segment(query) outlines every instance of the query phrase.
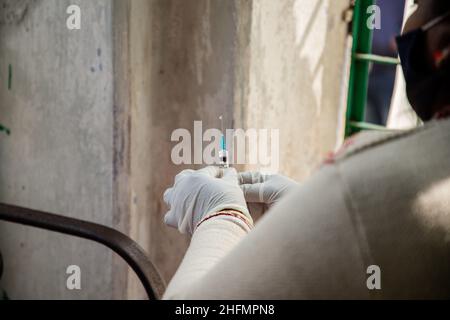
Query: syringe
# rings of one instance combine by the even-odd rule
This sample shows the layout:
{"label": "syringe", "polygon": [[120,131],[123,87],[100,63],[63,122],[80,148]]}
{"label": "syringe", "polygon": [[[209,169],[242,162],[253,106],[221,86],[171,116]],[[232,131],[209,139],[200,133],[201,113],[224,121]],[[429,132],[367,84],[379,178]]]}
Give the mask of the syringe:
{"label": "syringe", "polygon": [[229,157],[226,145],[226,141],[225,137],[223,121],[223,116],[220,116],[219,119],[221,123],[221,133],[222,133],[221,137],[219,155],[219,166],[222,168],[229,168]]}

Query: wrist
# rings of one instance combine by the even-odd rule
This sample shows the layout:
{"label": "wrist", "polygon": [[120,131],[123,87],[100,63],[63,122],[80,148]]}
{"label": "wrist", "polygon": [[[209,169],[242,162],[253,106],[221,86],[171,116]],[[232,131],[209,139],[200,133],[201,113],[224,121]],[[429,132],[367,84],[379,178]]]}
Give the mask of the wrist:
{"label": "wrist", "polygon": [[209,211],[208,209],[202,219],[205,217],[224,211],[232,211],[244,216],[245,218],[253,224],[253,220],[248,210],[247,205],[224,203],[225,204],[220,204],[210,208]]}
{"label": "wrist", "polygon": [[220,218],[232,221],[241,226],[245,231],[249,232],[253,227],[253,220],[248,218],[248,215],[238,210],[234,209],[225,209],[206,215],[203,219],[198,222],[195,229],[197,229],[200,225],[209,220],[214,219]]}

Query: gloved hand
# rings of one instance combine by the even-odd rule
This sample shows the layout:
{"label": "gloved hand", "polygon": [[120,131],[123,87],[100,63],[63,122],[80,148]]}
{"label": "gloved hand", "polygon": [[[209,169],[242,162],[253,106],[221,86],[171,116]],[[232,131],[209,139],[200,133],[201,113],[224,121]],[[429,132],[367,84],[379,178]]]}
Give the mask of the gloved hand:
{"label": "gloved hand", "polygon": [[247,207],[243,192],[239,186],[237,171],[233,168],[223,169],[216,167],[207,167],[197,171],[191,170],[184,170],[175,177],[175,182],[173,187],[166,190],[164,194],[164,200],[170,209],[165,215],[164,222],[168,225],[177,229],[182,233],[192,234],[200,221],[207,216],[227,209],[239,211],[247,218],[251,225],[253,222]]}
{"label": "gloved hand", "polygon": [[298,183],[293,180],[282,175],[274,174],[273,175],[267,174],[263,174],[259,172],[243,172],[239,174],[240,184],[249,207],[251,214],[259,214],[263,213],[279,200],[298,186]]}

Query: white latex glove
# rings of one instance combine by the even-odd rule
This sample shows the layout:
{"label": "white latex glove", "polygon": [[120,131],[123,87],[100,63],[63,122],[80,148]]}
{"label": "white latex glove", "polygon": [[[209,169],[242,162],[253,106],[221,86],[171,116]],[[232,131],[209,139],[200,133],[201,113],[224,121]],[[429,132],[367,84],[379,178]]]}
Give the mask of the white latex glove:
{"label": "white latex glove", "polygon": [[207,216],[227,209],[239,211],[247,218],[250,223],[253,223],[247,207],[243,192],[239,186],[239,180],[237,172],[234,168],[222,169],[218,167],[207,167],[197,171],[191,170],[184,170],[175,177],[175,182],[173,187],[166,190],[164,194],[164,200],[170,209],[165,215],[164,222],[168,225],[177,229],[182,233],[192,234],[200,221]]}
{"label": "white latex glove", "polygon": [[250,210],[251,214],[259,214],[263,213],[279,200],[298,186],[298,183],[293,180],[282,175],[274,174],[263,174],[259,172],[241,172],[239,176],[240,183],[247,203]]}

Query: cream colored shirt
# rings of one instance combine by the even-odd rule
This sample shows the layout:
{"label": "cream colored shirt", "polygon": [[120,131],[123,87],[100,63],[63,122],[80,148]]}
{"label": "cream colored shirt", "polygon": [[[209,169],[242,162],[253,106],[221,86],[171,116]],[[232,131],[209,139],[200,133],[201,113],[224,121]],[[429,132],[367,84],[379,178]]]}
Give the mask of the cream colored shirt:
{"label": "cream colored shirt", "polygon": [[[432,122],[410,132],[374,134],[370,137],[363,135],[331,164],[325,166],[269,211],[265,215],[253,230],[249,232],[233,219],[214,218],[203,223],[194,234],[189,248],[176,274],[170,283],[164,297],[168,299],[303,299],[450,298],[450,120]],[[369,290],[367,286],[367,268],[373,264],[380,268],[381,290]]]}

